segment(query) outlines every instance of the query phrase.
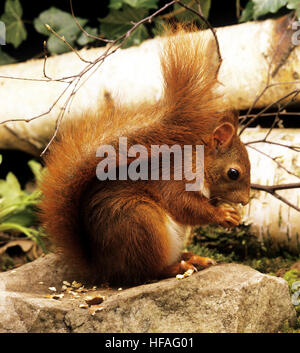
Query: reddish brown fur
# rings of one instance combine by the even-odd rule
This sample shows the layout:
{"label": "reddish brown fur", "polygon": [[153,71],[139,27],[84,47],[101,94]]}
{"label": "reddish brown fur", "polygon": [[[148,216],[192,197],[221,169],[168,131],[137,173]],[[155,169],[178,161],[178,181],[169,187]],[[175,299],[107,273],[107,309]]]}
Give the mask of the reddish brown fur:
{"label": "reddish brown fur", "polygon": [[[46,161],[48,172],[42,184],[44,197],[41,203],[41,219],[48,233],[58,248],[72,261],[80,259],[81,267],[85,267],[96,275],[97,280],[115,283],[135,283],[158,277],[168,269],[168,258],[170,254],[169,241],[165,224],[167,214],[180,224],[193,225],[209,223],[231,225],[226,220],[227,214],[224,209],[213,206],[200,192],[185,192],[185,181],[110,181],[100,182],[96,177],[96,167],[100,160],[96,155],[96,151],[100,145],[107,144],[113,145],[118,151],[118,137],[128,137],[128,148],[134,144],[141,144],[150,149],[150,145],[186,145],[205,144],[205,176],[213,197],[234,202],[246,202],[249,195],[249,163],[246,151],[236,135],[237,118],[234,114],[226,112],[220,100],[213,91],[217,83],[216,66],[211,64],[212,43],[192,34],[187,35],[182,31],[170,36],[165,43],[161,63],[164,81],[164,96],[159,102],[153,105],[145,103],[129,108],[112,106],[111,102],[105,107],[100,107],[97,112],[85,113],[79,118],[65,123],[61,130],[59,138],[52,146]],[[242,175],[238,185],[228,181],[223,172],[224,166],[231,163],[237,165]]]}

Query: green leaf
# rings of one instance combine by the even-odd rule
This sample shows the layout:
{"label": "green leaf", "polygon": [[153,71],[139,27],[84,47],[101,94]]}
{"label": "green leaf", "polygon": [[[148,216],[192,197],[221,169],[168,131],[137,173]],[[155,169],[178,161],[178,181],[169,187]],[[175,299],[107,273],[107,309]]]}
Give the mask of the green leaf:
{"label": "green leaf", "polygon": [[152,32],[154,36],[158,36],[162,34],[168,28],[169,24],[162,19],[158,17],[156,17],[153,22],[154,23],[154,27],[152,28]]}
{"label": "green leaf", "polygon": [[239,22],[246,22],[252,20],[254,15],[254,4],[252,0],[250,0],[246,5],[246,6],[242,12],[240,19],[239,17]]}
{"label": "green leaf", "polygon": [[110,0],[110,2],[108,6],[111,9],[117,10],[121,8],[124,2],[124,0]]}
{"label": "green leaf", "polygon": [[125,4],[129,5],[134,8],[157,9],[156,8],[158,7],[157,2],[158,4],[158,0],[110,0],[109,7],[111,9],[117,10],[121,9],[122,5]]}
{"label": "green leaf", "polygon": [[135,30],[127,40],[122,47],[123,48],[127,48],[131,46],[136,46],[140,45],[143,41],[149,37],[148,32],[146,27],[142,24]]}
{"label": "green leaf", "polygon": [[4,223],[12,223],[17,224],[24,227],[29,227],[36,223],[37,219],[35,214],[33,210],[29,208],[27,208],[19,212],[17,212],[6,217]]}
{"label": "green leaf", "polygon": [[300,18],[300,1],[298,0],[288,0],[287,8],[292,10],[296,10],[296,15],[299,20]]}
{"label": "green leaf", "polygon": [[[37,223],[36,210],[36,206],[41,197],[41,192],[38,188],[30,194],[21,189],[19,182],[13,173],[8,173],[6,180],[0,180],[0,232],[13,231],[25,234],[29,238],[34,240],[38,245],[42,247],[43,251],[46,251],[45,245],[41,237],[44,235],[42,231],[30,228]],[[30,161],[29,165],[37,180],[41,177],[43,170],[44,170],[40,164],[35,161]],[[2,157],[0,154],[0,165],[2,161]]]}
{"label": "green leaf", "polygon": [[0,206],[6,206],[14,202],[18,202],[22,196],[22,191],[19,183],[18,180],[13,173],[9,172],[7,175],[6,180],[0,180],[0,197],[4,199],[1,200]]}
{"label": "green leaf", "polygon": [[[83,31],[79,37],[78,36],[77,42],[80,46],[84,46],[96,40],[97,39],[87,36]],[[83,28],[87,33],[91,35],[96,36],[98,35],[98,30],[97,28],[93,28],[89,26],[87,26]]]}
{"label": "green leaf", "polygon": [[43,171],[44,170],[41,164],[37,162],[34,160],[30,160],[28,163],[29,166],[31,170],[34,175],[36,181],[39,182],[41,180]]}
{"label": "green leaf", "polygon": [[[195,21],[201,24],[202,24],[202,21],[200,17],[194,13],[184,8],[178,4],[174,4],[174,12],[176,13],[175,17],[179,20],[183,22],[190,22]],[[200,0],[200,3],[203,16],[207,19],[208,18],[211,5],[211,0]],[[195,1],[187,0],[183,0],[182,2],[194,10],[198,12],[198,5]]]}
{"label": "green leaf", "polygon": [[[111,39],[117,39],[128,31],[133,27],[133,23],[136,23],[147,16],[148,10],[144,9],[134,9],[126,5],[125,5],[123,9],[119,11],[115,10],[111,10],[108,16],[99,20],[101,24],[100,27],[101,32],[106,38]],[[123,47],[127,47],[131,45],[139,45],[142,41],[148,37],[148,34],[145,25],[140,25],[131,35]]]}
{"label": "green leaf", "polygon": [[158,4],[158,0],[124,0],[124,4],[125,3],[129,5],[134,8],[140,8],[151,9],[155,9],[158,7],[157,2]]}
{"label": "green leaf", "polygon": [[287,0],[252,0],[254,4],[253,13],[254,20],[261,16],[265,15],[269,13],[275,13],[281,8],[287,4]]}
{"label": "green leaf", "polygon": [[15,62],[17,61],[15,59],[4,52],[0,46],[0,65],[6,65],[11,64]]}
{"label": "green leaf", "polygon": [[[45,24],[48,24],[58,35],[63,36],[68,43],[72,46],[74,46],[75,42],[82,32],[80,28],[79,28],[71,14],[68,13],[54,7],[51,8],[42,12],[39,17],[34,20],[34,26],[36,30],[40,33],[44,35],[49,36],[47,43],[48,50],[52,53],[58,54],[66,52],[70,50],[68,46],[64,42],[58,38],[45,27]],[[76,17],[77,21],[83,26],[87,23],[88,20]]]}
{"label": "green leaf", "polygon": [[5,23],[6,27],[6,42],[12,44],[16,49],[27,37],[27,32],[24,25],[22,21],[22,7],[19,0],[6,0],[5,4],[4,13],[0,19]]}

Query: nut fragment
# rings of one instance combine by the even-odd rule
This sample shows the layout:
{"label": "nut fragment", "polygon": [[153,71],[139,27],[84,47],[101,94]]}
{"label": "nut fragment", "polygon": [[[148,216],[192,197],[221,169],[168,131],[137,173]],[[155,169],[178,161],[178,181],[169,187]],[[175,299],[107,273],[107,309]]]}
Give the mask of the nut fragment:
{"label": "nut fragment", "polygon": [[190,276],[195,272],[194,269],[189,269],[184,273],[184,277],[189,277]]}
{"label": "nut fragment", "polygon": [[54,299],[58,300],[63,298],[64,296],[64,294],[53,294],[52,297],[52,299]]}
{"label": "nut fragment", "polygon": [[80,304],[79,307],[85,309],[89,308],[90,307],[86,304]]}
{"label": "nut fragment", "polygon": [[98,305],[100,304],[104,301],[105,297],[100,295],[96,295],[98,296],[89,296],[85,298],[85,302],[89,305],[91,306],[92,305]]}
{"label": "nut fragment", "polygon": [[184,275],[182,274],[177,274],[176,277],[178,279],[183,279],[184,277]]}
{"label": "nut fragment", "polygon": [[196,271],[193,269],[188,269],[188,270],[183,273],[185,274],[177,274],[176,277],[178,279],[182,279],[190,276]]}
{"label": "nut fragment", "polygon": [[76,281],[73,281],[72,283],[72,287],[76,289],[80,288],[81,286],[82,288],[82,284]]}
{"label": "nut fragment", "polygon": [[95,315],[96,313],[97,312],[102,310],[105,308],[101,305],[97,305],[90,307],[88,310],[91,315]]}

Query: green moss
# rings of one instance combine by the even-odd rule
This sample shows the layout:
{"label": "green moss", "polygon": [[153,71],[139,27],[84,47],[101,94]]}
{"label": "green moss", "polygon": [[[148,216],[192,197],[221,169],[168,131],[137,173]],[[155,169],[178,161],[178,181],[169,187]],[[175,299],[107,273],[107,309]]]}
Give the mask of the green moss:
{"label": "green moss", "polygon": [[[292,301],[294,305],[295,303],[294,301],[300,302],[300,271],[296,269],[291,269],[284,274],[283,278],[288,282],[289,288],[292,297]],[[288,321],[285,322],[282,328],[281,332],[286,333],[300,333],[300,303],[299,305],[295,305],[295,308],[297,316],[296,322],[294,326],[292,328]]]}
{"label": "green moss", "polygon": [[298,317],[294,326],[292,327],[287,319],[286,321],[285,321],[280,331],[280,333],[300,333],[300,317]]}
{"label": "green moss", "polygon": [[198,227],[195,229],[189,245],[194,245],[199,244],[209,249],[213,249],[227,257],[228,256],[233,260],[237,261],[255,257],[255,258],[260,257],[267,252],[267,248],[262,243],[258,241],[257,237],[251,233],[249,225],[241,224],[241,225],[232,229],[225,229],[222,227],[208,225],[206,226]]}
{"label": "green moss", "polygon": [[194,231],[188,246],[189,251],[210,253],[220,258],[225,262],[229,262],[233,261],[237,262],[244,263],[262,272],[275,272],[281,268],[287,268],[299,259],[299,255],[294,255],[283,245],[279,247],[272,243],[271,238],[266,239],[262,242],[258,240],[257,236],[251,233],[250,225],[242,224],[232,229],[225,229],[221,227],[208,225],[207,226],[197,227]]}
{"label": "green moss", "polygon": [[14,259],[7,254],[2,254],[4,255],[0,256],[0,266],[2,271],[6,271],[13,268],[15,265]]}
{"label": "green moss", "polygon": [[290,291],[292,291],[292,287],[294,282],[299,281],[300,281],[300,271],[296,269],[291,269],[284,274],[283,278],[287,281],[289,285]]}

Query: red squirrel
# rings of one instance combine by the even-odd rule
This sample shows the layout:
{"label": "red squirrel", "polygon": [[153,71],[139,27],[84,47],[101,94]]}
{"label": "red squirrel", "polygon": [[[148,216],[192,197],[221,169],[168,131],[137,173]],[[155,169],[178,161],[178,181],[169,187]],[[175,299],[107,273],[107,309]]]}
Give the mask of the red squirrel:
{"label": "red squirrel", "polygon": [[[109,100],[95,112],[85,112],[78,119],[66,120],[60,130],[58,139],[53,142],[45,159],[47,170],[41,188],[44,196],[40,204],[40,219],[56,246],[71,262],[78,263],[95,281],[116,284],[136,284],[182,273],[192,267],[207,267],[214,263],[211,259],[182,252],[185,231],[188,226],[211,224],[232,227],[239,225],[240,217],[236,209],[228,205],[218,206],[217,201],[246,204],[249,200],[250,182],[250,165],[246,149],[237,135],[238,121],[237,114],[227,109],[222,100],[215,90],[218,84],[216,65],[212,64],[213,41],[199,34],[186,33],[182,30],[163,40],[163,49],[160,55],[164,92],[160,100],[154,103],[141,103],[129,107],[119,106]],[[204,184],[201,190],[187,191],[185,187],[188,182],[184,177],[180,180],[99,180],[96,175],[97,166],[105,157],[96,156],[99,146],[110,145],[118,152],[119,137],[126,137],[128,146],[143,145],[150,152],[151,145],[184,146],[204,145]],[[117,159],[116,169],[121,168],[120,159]],[[134,159],[130,158],[126,163],[130,163]],[[192,168],[195,163],[192,157]]]}

